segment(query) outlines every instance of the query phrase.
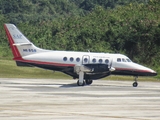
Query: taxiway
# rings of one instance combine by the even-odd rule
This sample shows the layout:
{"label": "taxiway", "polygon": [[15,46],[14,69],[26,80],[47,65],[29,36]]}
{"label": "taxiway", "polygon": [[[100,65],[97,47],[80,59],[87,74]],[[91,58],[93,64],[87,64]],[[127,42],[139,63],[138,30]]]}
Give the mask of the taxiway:
{"label": "taxiway", "polygon": [[132,81],[115,81],[101,80],[93,81],[93,84],[89,86],[79,87],[76,85],[76,81],[72,80],[62,80],[40,79],[28,79],[0,78],[0,120],[54,120],[102,120],[156,120],[160,120],[160,82],[139,82],[139,86],[136,88],[132,88]]}

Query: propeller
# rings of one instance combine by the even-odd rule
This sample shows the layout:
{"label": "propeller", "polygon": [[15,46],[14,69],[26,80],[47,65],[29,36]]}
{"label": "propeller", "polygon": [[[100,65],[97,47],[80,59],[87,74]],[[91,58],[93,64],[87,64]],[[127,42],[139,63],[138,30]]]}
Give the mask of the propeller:
{"label": "propeller", "polygon": [[112,67],[113,58],[109,66],[109,71],[111,72],[116,70],[114,69],[116,68]]}

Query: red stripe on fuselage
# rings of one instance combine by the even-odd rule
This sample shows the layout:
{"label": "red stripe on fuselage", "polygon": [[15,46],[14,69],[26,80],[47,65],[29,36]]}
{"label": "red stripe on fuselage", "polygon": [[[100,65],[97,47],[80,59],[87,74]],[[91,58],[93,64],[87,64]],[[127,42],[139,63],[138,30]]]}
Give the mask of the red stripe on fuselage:
{"label": "red stripe on fuselage", "polygon": [[12,52],[14,56],[14,58],[22,57],[21,56],[16,46],[13,46],[14,42],[14,41],[7,27],[6,26],[5,24],[4,26],[8,40],[10,44],[11,50],[12,48]]}
{"label": "red stripe on fuselage", "polygon": [[16,58],[13,60],[17,61],[29,63],[39,64],[44,65],[48,65],[61,66],[72,67],[76,65],[74,64],[65,64],[61,63],[49,62],[38,61],[30,60],[26,60],[22,58]]}
{"label": "red stripe on fuselage", "polygon": [[149,70],[141,70],[129,68],[114,68],[118,71],[130,71],[143,73],[151,73],[151,71]]}

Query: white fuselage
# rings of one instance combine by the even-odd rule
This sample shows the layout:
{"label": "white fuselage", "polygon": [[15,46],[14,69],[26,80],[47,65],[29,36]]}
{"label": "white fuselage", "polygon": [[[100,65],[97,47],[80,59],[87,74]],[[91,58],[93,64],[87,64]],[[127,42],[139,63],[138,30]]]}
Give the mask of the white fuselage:
{"label": "white fuselage", "polygon": [[107,64],[115,68],[115,70],[128,70],[144,72],[144,71],[147,72],[155,73],[156,72],[151,69],[135,63],[130,60],[127,56],[121,54],[117,54],[101,53],[82,52],[64,51],[45,51],[47,52],[42,52],[25,56],[23,58],[24,60],[37,61],[42,62],[46,62],[60,65],[65,66],[86,65],[84,64]]}
{"label": "white fuselage", "polygon": [[[73,77],[74,78],[79,78],[78,82],[76,83],[79,85],[84,85],[84,81],[85,79],[87,85],[91,84],[93,80],[101,78],[108,76],[112,74],[117,75],[122,75],[143,76],[154,76],[158,74],[155,71],[151,69],[135,63],[130,60],[127,56],[120,54],[100,53],[86,52],[64,51],[47,50],[36,47],[28,38],[23,35],[15,25],[11,24],[4,24],[4,26],[12,51],[14,58],[18,66],[34,66],[46,69],[63,72]],[[137,83],[135,83],[134,86],[137,86]]]}

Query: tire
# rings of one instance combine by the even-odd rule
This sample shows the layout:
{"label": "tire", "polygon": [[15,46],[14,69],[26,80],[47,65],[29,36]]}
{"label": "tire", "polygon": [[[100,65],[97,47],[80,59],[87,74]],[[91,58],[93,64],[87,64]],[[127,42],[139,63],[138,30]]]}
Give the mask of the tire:
{"label": "tire", "polygon": [[137,87],[138,85],[137,81],[136,83],[135,81],[133,84],[133,87]]}
{"label": "tire", "polygon": [[81,85],[78,79],[77,84],[79,86],[84,86],[85,85],[85,81],[84,80],[82,84]]}
{"label": "tire", "polygon": [[88,85],[92,84],[93,80],[85,80],[87,85]]}

